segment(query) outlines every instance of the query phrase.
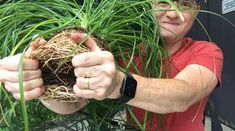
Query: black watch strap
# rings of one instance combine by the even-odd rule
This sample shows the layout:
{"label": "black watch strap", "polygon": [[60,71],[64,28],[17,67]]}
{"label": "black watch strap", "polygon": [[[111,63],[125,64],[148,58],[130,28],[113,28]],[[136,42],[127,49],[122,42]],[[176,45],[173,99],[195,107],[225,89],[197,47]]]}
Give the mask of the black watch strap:
{"label": "black watch strap", "polygon": [[116,100],[119,103],[126,104],[127,102],[135,97],[136,90],[137,84],[137,82],[132,75],[127,73],[124,78],[120,90],[121,97]]}
{"label": "black watch strap", "polygon": [[124,104],[128,103],[131,99],[127,97],[123,96],[120,97],[120,98],[116,100],[117,103]]}

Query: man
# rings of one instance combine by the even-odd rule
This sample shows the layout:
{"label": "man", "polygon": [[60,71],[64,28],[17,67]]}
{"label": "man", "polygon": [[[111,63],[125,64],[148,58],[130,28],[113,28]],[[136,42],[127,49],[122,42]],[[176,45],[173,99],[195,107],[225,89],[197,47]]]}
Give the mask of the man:
{"label": "man", "polygon": [[[153,112],[147,123],[145,129],[148,130],[186,131],[204,131],[203,120],[203,113],[207,100],[208,95],[220,84],[223,61],[222,51],[216,45],[203,41],[195,41],[189,38],[184,38],[187,33],[191,28],[199,9],[199,2],[194,0],[185,0],[173,1],[182,13],[178,14],[172,6],[166,2],[157,0],[153,5],[153,13],[157,20],[161,28],[160,32],[165,44],[168,54],[168,58],[165,58],[164,66],[170,67],[170,72],[165,72],[170,75],[166,78],[147,78],[133,74],[125,74],[115,69],[114,57],[111,52],[101,50],[90,37],[83,43],[88,47],[94,51],[77,55],[73,58],[72,62],[75,69],[74,71],[77,78],[77,82],[74,86],[74,92],[79,96],[84,98],[102,100],[107,98],[114,99],[118,99],[118,101],[134,107],[133,111],[140,123],[143,123],[146,111]],[[40,70],[38,68],[38,62],[33,60],[25,59],[24,64],[24,72],[25,98],[28,100],[36,98],[42,94],[44,90],[43,83]],[[20,99],[18,84],[17,71],[19,55],[5,58],[0,61],[0,81],[4,83],[7,90],[12,93],[16,99]],[[71,113],[77,111],[87,103],[59,103],[44,101],[44,105],[50,109],[58,113],[65,114]],[[36,48],[45,42],[43,39],[32,44],[26,53],[27,57]],[[71,36],[74,41],[79,42],[86,34],[73,33]],[[160,114],[165,114],[164,119],[159,119]],[[135,124],[135,122],[128,116],[129,122]],[[163,121],[164,125],[160,126]]]}

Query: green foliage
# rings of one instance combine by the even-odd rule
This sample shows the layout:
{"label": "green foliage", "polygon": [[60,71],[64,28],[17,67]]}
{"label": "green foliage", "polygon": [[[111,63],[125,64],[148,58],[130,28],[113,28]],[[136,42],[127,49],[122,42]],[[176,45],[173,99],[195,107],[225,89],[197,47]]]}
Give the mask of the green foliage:
{"label": "green foliage", "polygon": [[[88,30],[88,34],[95,34],[106,41],[110,50],[114,54],[118,69],[127,72],[132,67],[134,72],[144,76],[148,76],[159,77],[161,69],[161,59],[164,55],[158,31],[159,30],[154,17],[152,15],[151,0],[99,0],[84,0],[84,3],[73,0],[68,1],[62,0],[9,0],[0,6],[0,54],[2,58],[19,53],[26,49],[31,41],[34,35],[38,34],[47,39],[56,32],[66,27],[82,27]],[[48,110],[37,100],[26,102],[22,99],[16,102],[7,92],[2,84],[0,95],[0,104],[1,108],[0,127],[12,130],[24,130],[32,129],[39,130],[43,128],[48,129],[55,123],[62,123],[68,128],[79,130],[107,130],[113,128],[121,128],[117,123],[126,121],[121,119],[122,114],[117,112],[122,111],[124,106],[120,105],[108,100],[102,101],[91,101],[89,105],[77,113],[65,116],[58,115]],[[140,56],[141,63],[145,72],[140,72],[133,62],[134,55]],[[128,63],[124,66],[117,64],[121,61]],[[23,99],[23,86],[21,83],[21,96]],[[119,114],[118,120],[113,118],[115,114]],[[142,44],[148,53],[143,53]],[[20,79],[23,74],[19,74]],[[144,129],[142,126],[140,129]]]}

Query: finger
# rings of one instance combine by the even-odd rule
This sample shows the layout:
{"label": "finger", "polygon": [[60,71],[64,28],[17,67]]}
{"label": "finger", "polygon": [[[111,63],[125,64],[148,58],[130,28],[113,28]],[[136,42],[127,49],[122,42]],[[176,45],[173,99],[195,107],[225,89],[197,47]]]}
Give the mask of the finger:
{"label": "finger", "polygon": [[86,78],[80,77],[82,78],[77,78],[76,81],[76,86],[80,88],[81,89],[92,89],[90,88],[90,84],[89,79],[91,78]]}
{"label": "finger", "polygon": [[104,76],[108,75],[108,77],[109,77],[113,76],[116,71],[116,66],[113,64],[103,64],[105,65],[94,66],[86,67],[82,67],[74,68],[74,73],[76,77],[82,77],[86,78],[88,77],[92,78],[102,76],[102,75]]}
{"label": "finger", "polygon": [[99,68],[103,66],[92,66],[90,67],[82,67],[74,68],[74,73],[76,77],[96,77],[100,75],[101,75],[101,70],[103,69]]}
{"label": "finger", "polygon": [[81,89],[79,87],[75,86],[74,85],[73,89],[76,95],[83,98],[87,99],[91,99],[102,100],[106,98],[105,91],[104,89],[91,90]]}
{"label": "finger", "polygon": [[39,62],[36,60],[28,59],[24,59],[23,68],[25,70],[35,70],[39,68]]}
{"label": "finger", "polygon": [[[25,92],[24,91],[25,100],[31,100],[37,98],[43,94],[45,90],[45,88],[43,87],[40,87],[36,88],[32,90]],[[20,99],[20,93],[13,93],[13,97],[16,99]]]}
{"label": "finger", "polygon": [[[112,80],[110,79],[105,79],[102,77],[96,77],[94,78],[78,78],[76,85],[74,87],[74,92],[76,89],[76,94],[83,98],[93,98],[98,100],[102,100],[106,98],[111,92],[111,90],[108,90],[108,89],[112,83]],[[86,86],[87,84],[88,86],[88,87]],[[82,82],[79,82],[80,81]]]}
{"label": "finger", "polygon": [[[26,70],[28,71],[23,71],[23,74],[22,72],[23,76],[22,77],[23,81],[28,81],[33,79],[40,78],[41,76],[41,70]],[[19,79],[19,75],[18,73],[20,72],[16,71],[5,71],[0,72],[1,73],[3,73],[4,74],[3,81],[8,81],[14,83],[18,83]]]}
{"label": "finger", "polygon": [[88,66],[92,66],[99,65],[105,62],[109,62],[114,63],[114,58],[112,54],[110,52],[106,51],[96,51],[98,52],[94,52],[82,53],[73,57],[72,62],[73,66],[75,67]]}
{"label": "finger", "polygon": [[[43,86],[43,80],[40,78],[36,79],[35,79],[28,81],[23,82],[23,87],[24,91],[29,91],[35,89],[35,87],[39,87]],[[19,83],[17,83],[5,82],[4,85],[5,83],[5,87],[9,92],[14,93],[18,93],[20,92]]]}
{"label": "finger", "polygon": [[76,86],[80,88],[81,89],[85,89],[94,90],[100,88],[104,88],[110,86],[108,85],[109,83],[107,82],[111,82],[107,79],[105,79],[102,77],[86,78],[78,77],[76,80]]}
{"label": "finger", "polygon": [[94,98],[95,94],[95,90],[91,90],[81,89],[75,85],[73,88],[74,91],[76,95],[83,98],[88,99]]}
{"label": "finger", "polygon": [[[22,54],[18,54],[18,55],[7,57],[1,60],[1,67],[4,69],[11,71],[16,71],[16,70],[18,71],[20,60]],[[34,70],[39,68],[39,62],[36,60],[28,59],[24,59],[23,68],[25,70]]]}
{"label": "finger", "polygon": [[[101,50],[97,45],[95,41],[90,37],[88,37],[84,42],[85,46],[86,46],[93,51],[101,51]],[[71,33],[71,37],[73,41],[74,40],[77,44],[78,43],[87,36],[87,34],[77,33]]]}
{"label": "finger", "polygon": [[31,43],[29,47],[26,51],[25,53],[25,57],[29,58],[32,52],[40,46],[45,44],[48,42],[44,39],[40,39],[38,40],[37,40]]}

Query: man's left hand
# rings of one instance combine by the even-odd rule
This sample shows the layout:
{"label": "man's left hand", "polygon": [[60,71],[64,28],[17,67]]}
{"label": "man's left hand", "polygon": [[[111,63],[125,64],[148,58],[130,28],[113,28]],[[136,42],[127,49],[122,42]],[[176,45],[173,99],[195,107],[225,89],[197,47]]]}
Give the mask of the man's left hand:
{"label": "man's left hand", "polygon": [[[74,92],[79,96],[83,98],[88,98],[88,99],[92,98],[98,100],[102,100],[110,96],[114,91],[115,87],[119,86],[120,84],[120,75],[116,69],[114,59],[114,57],[112,53],[107,51],[102,51],[97,45],[95,41],[91,38],[87,38],[83,44],[88,47],[91,51],[92,52],[82,53],[77,55],[72,59],[72,63],[74,67],[75,67],[74,72],[77,78],[76,83],[73,88]],[[86,34],[77,33],[73,33],[72,32],[71,37],[76,43],[79,43],[85,36],[86,38]]]}

